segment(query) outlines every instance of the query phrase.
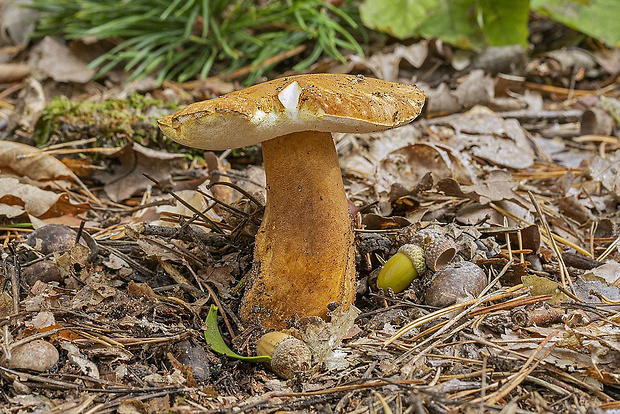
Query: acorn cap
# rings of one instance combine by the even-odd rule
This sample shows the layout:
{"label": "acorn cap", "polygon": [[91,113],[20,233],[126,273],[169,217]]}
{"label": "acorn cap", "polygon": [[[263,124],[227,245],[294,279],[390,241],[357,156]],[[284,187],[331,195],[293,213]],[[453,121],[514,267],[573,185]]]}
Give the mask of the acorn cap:
{"label": "acorn cap", "polygon": [[416,86],[399,84],[362,76],[335,74],[307,74],[276,79],[209,100],[191,104],[175,114],[162,118],[158,122],[163,132],[175,141],[187,146],[205,149],[220,150],[251,145],[290,133],[308,131],[333,132],[376,132],[404,125],[412,121],[421,111],[424,101],[424,94]]}
{"label": "acorn cap", "polygon": [[412,239],[414,243],[422,247],[424,250],[426,261],[426,265],[433,271],[437,271],[448,265],[455,256],[457,252],[457,246],[453,239],[448,236],[438,229],[432,228],[425,228],[420,230],[414,235]]}
{"label": "acorn cap", "polygon": [[423,275],[426,271],[426,262],[424,249],[414,244],[405,244],[399,248],[398,252],[405,254],[411,261],[418,274],[419,275]]}

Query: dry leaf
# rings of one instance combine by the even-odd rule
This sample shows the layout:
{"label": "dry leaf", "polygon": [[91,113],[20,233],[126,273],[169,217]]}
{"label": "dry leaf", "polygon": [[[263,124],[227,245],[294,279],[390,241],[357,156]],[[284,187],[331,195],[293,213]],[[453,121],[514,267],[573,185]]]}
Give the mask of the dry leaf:
{"label": "dry leaf", "polygon": [[[590,272],[593,278],[597,278],[609,284],[616,285],[616,286],[620,285],[620,264],[614,260],[610,260],[604,264],[593,269]],[[589,274],[585,274],[582,278],[587,278]]]}
{"label": "dry leaf", "polygon": [[211,265],[199,273],[199,276],[204,280],[209,282],[215,286],[220,297],[226,299],[231,297],[230,290],[231,287],[236,281],[232,274],[233,270],[233,267],[229,265],[215,267]]}
{"label": "dry leaf", "polygon": [[620,151],[617,151],[606,158],[602,158],[597,155],[593,160],[590,167],[590,175],[594,180],[599,182],[616,197],[620,197]]}
{"label": "dry leaf", "polygon": [[137,283],[131,280],[127,287],[127,292],[132,296],[138,298],[144,298],[153,301],[159,300],[157,296],[152,289],[152,288],[145,283]]}
{"label": "dry leaf", "polygon": [[400,62],[404,60],[416,68],[420,68],[427,58],[428,52],[428,44],[426,40],[419,41],[421,42],[406,46],[398,44],[393,51],[388,53],[374,53],[371,57],[365,58],[357,56],[350,57],[352,63],[357,67],[361,66],[368,69],[378,78],[389,81],[394,82],[398,80]]}
{"label": "dry leaf", "polygon": [[513,187],[516,187],[516,183],[512,180],[509,172],[500,170],[496,170],[489,173],[488,177],[482,182],[478,184],[467,186],[462,186],[456,181],[450,178],[443,179],[437,183],[438,190],[449,196],[467,198],[484,205],[488,204],[495,201],[509,200],[519,204],[524,207],[527,205],[526,201],[520,196],[513,191]]}
{"label": "dry leaf", "polygon": [[495,81],[482,70],[475,70],[463,78],[461,82],[453,92],[446,83],[441,83],[437,89],[426,90],[428,101],[426,109],[429,114],[449,114],[459,112],[473,107],[477,105],[489,105],[492,101],[494,97],[494,91]]}
{"label": "dry leaf", "polygon": [[450,114],[458,112],[463,109],[454,93],[446,83],[441,83],[436,89],[424,90],[427,96],[426,111],[430,114]]}
{"label": "dry leaf", "polygon": [[380,163],[375,174],[375,190],[377,194],[386,194],[390,192],[393,184],[397,183],[408,189],[415,187],[428,172],[432,173],[434,179],[441,179],[449,177],[452,175],[451,169],[452,163],[447,152],[431,144],[413,144],[392,152],[385,157]]}
{"label": "dry leaf", "polygon": [[38,218],[42,219],[70,214],[75,215],[87,210],[89,206],[85,204],[72,204],[67,193],[55,193],[50,191],[42,190],[34,186],[20,183],[18,179],[9,177],[0,178],[0,216],[4,213],[6,217],[11,218],[27,213]]}
{"label": "dry leaf", "polygon": [[9,40],[14,44],[19,45],[26,45],[30,40],[31,35],[34,30],[39,12],[30,8],[24,6],[31,3],[29,0],[5,0],[0,3],[0,39]]}
{"label": "dry leaf", "polygon": [[68,361],[77,366],[83,374],[89,377],[94,378],[99,378],[99,371],[97,365],[92,361],[82,354],[77,346],[72,343],[65,341],[61,341],[60,345],[68,354]]}
{"label": "dry leaf", "polygon": [[[495,165],[517,169],[522,169],[532,166],[534,159],[534,152],[528,142],[525,134],[518,121],[514,119],[503,119],[486,108],[477,107],[464,114],[452,115],[427,121],[438,135],[443,136],[449,135],[449,145],[453,148],[460,151],[466,151]],[[438,126],[448,126],[452,131],[448,134]]]}
{"label": "dry leaf", "polygon": [[[457,222],[468,225],[480,225],[482,222],[499,226],[503,226],[505,216],[494,209],[486,206],[475,203],[464,207],[458,210],[457,215]],[[534,223],[534,218],[529,209],[523,207],[509,200],[493,202],[495,205],[506,211],[510,214],[508,221],[509,225],[519,225],[523,222]],[[518,224],[510,218],[512,215],[522,220]]]}
{"label": "dry leaf", "polygon": [[356,137],[366,142],[362,147],[368,146],[368,156],[373,160],[379,161],[383,159],[389,154],[394,151],[412,144],[418,143],[422,135],[418,126],[411,124],[399,128],[377,133],[366,134]]}
{"label": "dry leaf", "polygon": [[176,160],[183,159],[183,155],[154,150],[142,146],[136,143],[133,143],[122,148],[115,154],[111,156],[119,161],[110,167],[108,171],[101,171],[95,174],[96,178],[105,184],[104,189],[109,198],[115,202],[120,202],[130,197],[137,192],[145,189],[154,184],[142,174],[146,174],[158,181],[164,181],[169,179],[171,175],[171,162]]}
{"label": "dry leaf", "polygon": [[377,164],[392,152],[417,142],[421,136],[420,130],[415,125],[406,125],[402,127],[382,132],[365,134],[343,134],[343,136],[339,141],[339,145],[344,142],[349,143],[351,148],[339,157],[339,162],[344,175],[355,176],[366,180],[374,174]]}
{"label": "dry leaf", "polygon": [[59,82],[70,82],[85,83],[91,80],[96,71],[88,67],[88,63],[83,61],[74,55],[68,46],[52,37],[46,36],[40,43],[35,46],[31,52],[30,64],[37,71]]}
{"label": "dry leaf", "polygon": [[78,180],[73,172],[59,160],[35,147],[15,142],[5,141],[0,140],[0,173],[9,174],[20,176],[25,176],[37,181],[65,180],[69,179]]}
{"label": "dry leaf", "polygon": [[454,93],[459,103],[464,109],[468,109],[478,105],[488,105],[494,97],[494,80],[489,76],[487,76],[483,70],[474,70],[467,76],[463,78],[462,83],[458,85]]}
{"label": "dry leaf", "polygon": [[0,217],[5,217],[11,219],[24,215],[26,212],[22,206],[16,205],[10,205],[0,202]]}

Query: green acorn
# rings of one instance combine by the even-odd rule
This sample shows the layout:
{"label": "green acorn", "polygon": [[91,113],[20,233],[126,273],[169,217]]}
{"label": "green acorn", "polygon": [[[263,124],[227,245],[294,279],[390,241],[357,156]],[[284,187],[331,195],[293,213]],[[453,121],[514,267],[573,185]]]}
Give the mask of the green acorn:
{"label": "green acorn", "polygon": [[384,265],[380,271],[377,280],[377,286],[387,292],[390,287],[395,294],[401,292],[407,288],[416,277],[423,274],[426,270],[424,251],[421,247],[413,244],[405,244],[400,248],[398,252],[389,259]]}

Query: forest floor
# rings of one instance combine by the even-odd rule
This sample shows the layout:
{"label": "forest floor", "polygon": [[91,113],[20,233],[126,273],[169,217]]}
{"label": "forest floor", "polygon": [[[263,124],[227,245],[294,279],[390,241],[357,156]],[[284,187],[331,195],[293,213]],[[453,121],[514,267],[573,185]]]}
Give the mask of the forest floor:
{"label": "forest floor", "polygon": [[[351,56],[347,65],[323,60],[309,71],[359,74],[418,85],[428,96],[423,114],[409,126],[377,134],[335,134],[340,163],[355,221],[357,275],[356,319],[338,348],[316,360],[310,369],[287,380],[274,375],[264,364],[241,361],[213,352],[205,341],[205,321],[211,304],[218,305],[222,339],[239,354],[253,355],[257,332],[237,317],[243,278],[252,268],[253,241],[263,213],[265,181],[259,146],[214,153],[186,149],[162,137],[154,121],[194,101],[207,99],[241,88],[239,79],[212,77],[202,81],[157,84],[151,77],[125,84],[122,72],[111,72],[105,80],[91,81],[92,72],[68,45],[48,37],[24,52],[0,48],[0,56],[12,55],[12,71],[0,75],[0,269],[4,282],[0,294],[1,378],[0,409],[8,413],[312,412],[391,413],[506,412],[592,413],[620,411],[620,266],[618,201],[620,197],[620,51],[586,40],[574,47],[556,48],[549,45],[563,29],[556,26],[532,33],[532,53],[517,47],[492,48],[480,54],[464,56],[439,41],[389,45],[365,58]],[[381,264],[418,234],[431,229],[456,245],[455,263],[418,277],[406,291],[385,293],[375,285]],[[484,280],[480,288],[464,288],[473,276],[461,263],[469,261]],[[432,301],[432,289],[455,296],[456,304]]]}

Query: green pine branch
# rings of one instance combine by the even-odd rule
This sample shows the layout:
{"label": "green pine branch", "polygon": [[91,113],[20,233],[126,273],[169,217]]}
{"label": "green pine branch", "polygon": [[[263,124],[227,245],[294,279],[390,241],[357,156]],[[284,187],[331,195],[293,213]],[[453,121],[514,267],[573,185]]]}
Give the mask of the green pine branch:
{"label": "green pine branch", "polygon": [[363,38],[364,34],[357,9],[350,0],[337,7],[323,0],[114,0],[33,0],[32,7],[42,12],[37,26],[36,36],[61,35],[70,40],[81,39],[107,39],[117,43],[115,47],[92,62],[99,76],[118,66],[131,73],[131,80],[155,73],[158,80],[171,79],[183,81],[197,77],[204,78],[215,72],[225,74],[250,64],[253,69],[246,82],[252,83],[276,64],[261,65],[265,60],[289,51],[302,44],[309,46],[303,60],[295,65],[294,70],[302,70],[314,64],[323,54],[344,62],[343,53],[363,54],[357,39]]}

